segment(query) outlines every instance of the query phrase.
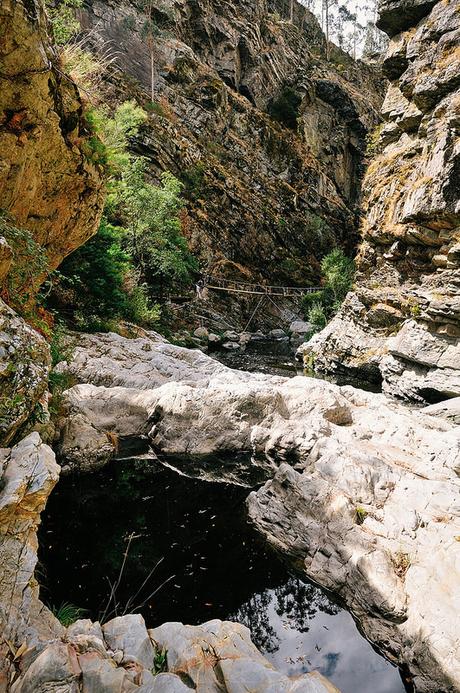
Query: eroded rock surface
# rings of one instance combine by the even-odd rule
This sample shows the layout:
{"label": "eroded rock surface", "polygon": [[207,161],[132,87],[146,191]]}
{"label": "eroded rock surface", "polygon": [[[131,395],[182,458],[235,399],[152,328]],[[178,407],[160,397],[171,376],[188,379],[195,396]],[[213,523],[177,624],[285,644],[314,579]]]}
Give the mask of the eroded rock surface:
{"label": "eroded rock surface", "polygon": [[[234,466],[230,473],[234,481],[246,482],[238,453],[248,453],[253,462],[245,464],[263,471],[267,484],[249,498],[251,519],[265,538],[320,584],[339,594],[356,616],[368,637],[393,659],[410,667],[419,691],[455,691],[460,687],[459,644],[455,616],[460,608],[457,586],[460,576],[460,509],[459,505],[460,437],[454,418],[439,406],[413,411],[383,396],[304,377],[286,378],[232,371],[203,354],[146,338],[130,341],[114,335],[104,335],[101,348],[96,348],[98,336],[84,337],[75,355],[81,383],[66,393],[68,410],[63,425],[60,452],[62,463],[75,468],[104,463],[118,454],[116,441],[143,436],[152,454],[201,459],[204,466],[209,457],[233,452]],[[139,350],[149,362],[141,375],[130,373],[129,360]]]}
{"label": "eroded rock surface", "polygon": [[48,345],[45,340],[20,317],[0,299],[0,445],[7,445],[21,426],[27,419],[35,408],[40,405],[40,399],[46,394],[48,373],[51,363]]}
{"label": "eroded rock surface", "polygon": [[56,463],[54,454],[48,446],[42,444],[37,433],[33,433],[11,449],[0,448],[0,630],[0,690],[7,690],[13,678],[15,667],[13,660],[18,651],[24,644],[29,653],[39,648],[41,643],[60,634],[63,629],[58,622],[40,601],[38,597],[39,587],[34,575],[37,559],[37,541],[36,532],[41,513],[51,492],[59,477],[59,467]]}
{"label": "eroded rock surface", "polygon": [[76,87],[59,69],[58,59],[51,44],[42,0],[13,1],[5,0],[0,6],[0,59],[2,67],[0,75],[0,182],[1,208],[12,216],[13,223],[30,231],[34,239],[46,249],[50,269],[56,268],[62,259],[96,232],[103,202],[103,176],[83,152],[83,144],[88,137],[82,116],[82,103]]}
{"label": "eroded rock surface", "polygon": [[364,183],[366,217],[363,228],[363,241],[359,255],[356,288],[347,298],[339,314],[324,331],[303,348],[306,357],[319,370],[353,369],[383,381],[386,390],[399,396],[433,402],[460,394],[458,349],[460,332],[460,242],[459,131],[460,97],[460,16],[457,2],[381,0],[381,26],[392,35],[384,66],[391,83],[383,107],[385,123],[380,135],[380,150],[369,167]]}

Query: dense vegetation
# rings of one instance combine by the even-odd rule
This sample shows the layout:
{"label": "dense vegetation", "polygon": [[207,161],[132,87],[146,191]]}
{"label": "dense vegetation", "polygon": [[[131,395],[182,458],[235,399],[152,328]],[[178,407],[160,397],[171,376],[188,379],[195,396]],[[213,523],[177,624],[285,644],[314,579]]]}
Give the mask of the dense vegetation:
{"label": "dense vegetation", "polygon": [[338,310],[346,295],[352,287],[354,272],[354,262],[339,249],[335,249],[324,257],[321,263],[323,289],[317,292],[303,296],[303,309],[306,317],[312,325],[314,332],[321,331]]}

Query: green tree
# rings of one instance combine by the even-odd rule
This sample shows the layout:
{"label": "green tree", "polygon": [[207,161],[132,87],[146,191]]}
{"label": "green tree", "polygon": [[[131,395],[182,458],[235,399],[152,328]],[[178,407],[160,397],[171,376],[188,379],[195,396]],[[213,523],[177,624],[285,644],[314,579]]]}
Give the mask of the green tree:
{"label": "green tree", "polygon": [[111,176],[112,183],[121,175],[122,171],[128,168],[132,157],[128,151],[129,139],[137,133],[141,125],[147,118],[147,113],[132,100],[128,100],[119,105],[111,116],[108,107],[91,108],[85,115],[88,125],[94,134],[89,143],[89,156],[96,157],[101,164],[107,167]]}
{"label": "green tree", "polygon": [[342,250],[336,248],[323,258],[321,266],[323,288],[319,291],[310,294],[306,294],[303,298],[303,310],[308,320],[312,323],[314,332],[321,330],[338,310],[346,295],[351,290],[354,274],[354,261],[345,255]]}
{"label": "green tree", "polygon": [[335,249],[324,257],[321,263],[321,269],[326,288],[332,293],[334,310],[338,308],[348,292],[351,288],[354,274],[354,264],[353,260],[346,256],[341,249]]}
{"label": "green tree", "polygon": [[92,330],[103,329],[118,319],[128,320],[152,326],[159,318],[159,312],[157,307],[150,304],[146,295],[146,289],[139,283],[128,252],[123,247],[124,229],[110,224],[104,216],[97,234],[68,257],[61,265],[54,294],[54,299],[61,297],[66,309],[72,311],[73,318],[79,327]]}
{"label": "green tree", "polygon": [[140,157],[133,161],[123,175],[119,195],[121,212],[125,220],[128,233],[128,246],[135,265],[139,268],[142,280],[151,288],[155,294],[158,290],[161,296],[165,289],[184,285],[190,282],[192,273],[197,269],[196,262],[189,250],[181,229],[180,213],[183,203],[180,194],[183,187],[182,183],[169,172],[163,173],[160,186],[153,185],[145,180],[146,165],[145,160]]}

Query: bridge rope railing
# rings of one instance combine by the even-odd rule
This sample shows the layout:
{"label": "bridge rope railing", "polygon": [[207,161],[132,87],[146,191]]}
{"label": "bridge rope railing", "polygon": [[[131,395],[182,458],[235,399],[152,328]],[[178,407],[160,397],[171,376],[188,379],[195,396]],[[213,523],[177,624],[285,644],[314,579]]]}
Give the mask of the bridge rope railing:
{"label": "bridge rope railing", "polygon": [[251,294],[256,295],[267,295],[285,297],[301,297],[306,294],[320,291],[323,287],[296,287],[274,286],[259,284],[254,284],[241,281],[224,279],[212,276],[206,276],[204,279],[204,287],[208,289],[230,292]]}

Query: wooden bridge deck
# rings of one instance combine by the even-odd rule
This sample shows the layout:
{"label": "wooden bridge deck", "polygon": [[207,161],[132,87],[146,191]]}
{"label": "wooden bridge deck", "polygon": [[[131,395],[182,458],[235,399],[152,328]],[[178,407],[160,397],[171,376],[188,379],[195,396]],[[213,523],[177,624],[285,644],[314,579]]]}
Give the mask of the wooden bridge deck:
{"label": "wooden bridge deck", "polygon": [[217,278],[209,275],[205,280],[205,288],[220,291],[258,295],[266,295],[282,297],[301,297],[306,294],[320,291],[322,287],[297,287],[275,286],[270,286],[259,284],[254,284],[238,281]]}

